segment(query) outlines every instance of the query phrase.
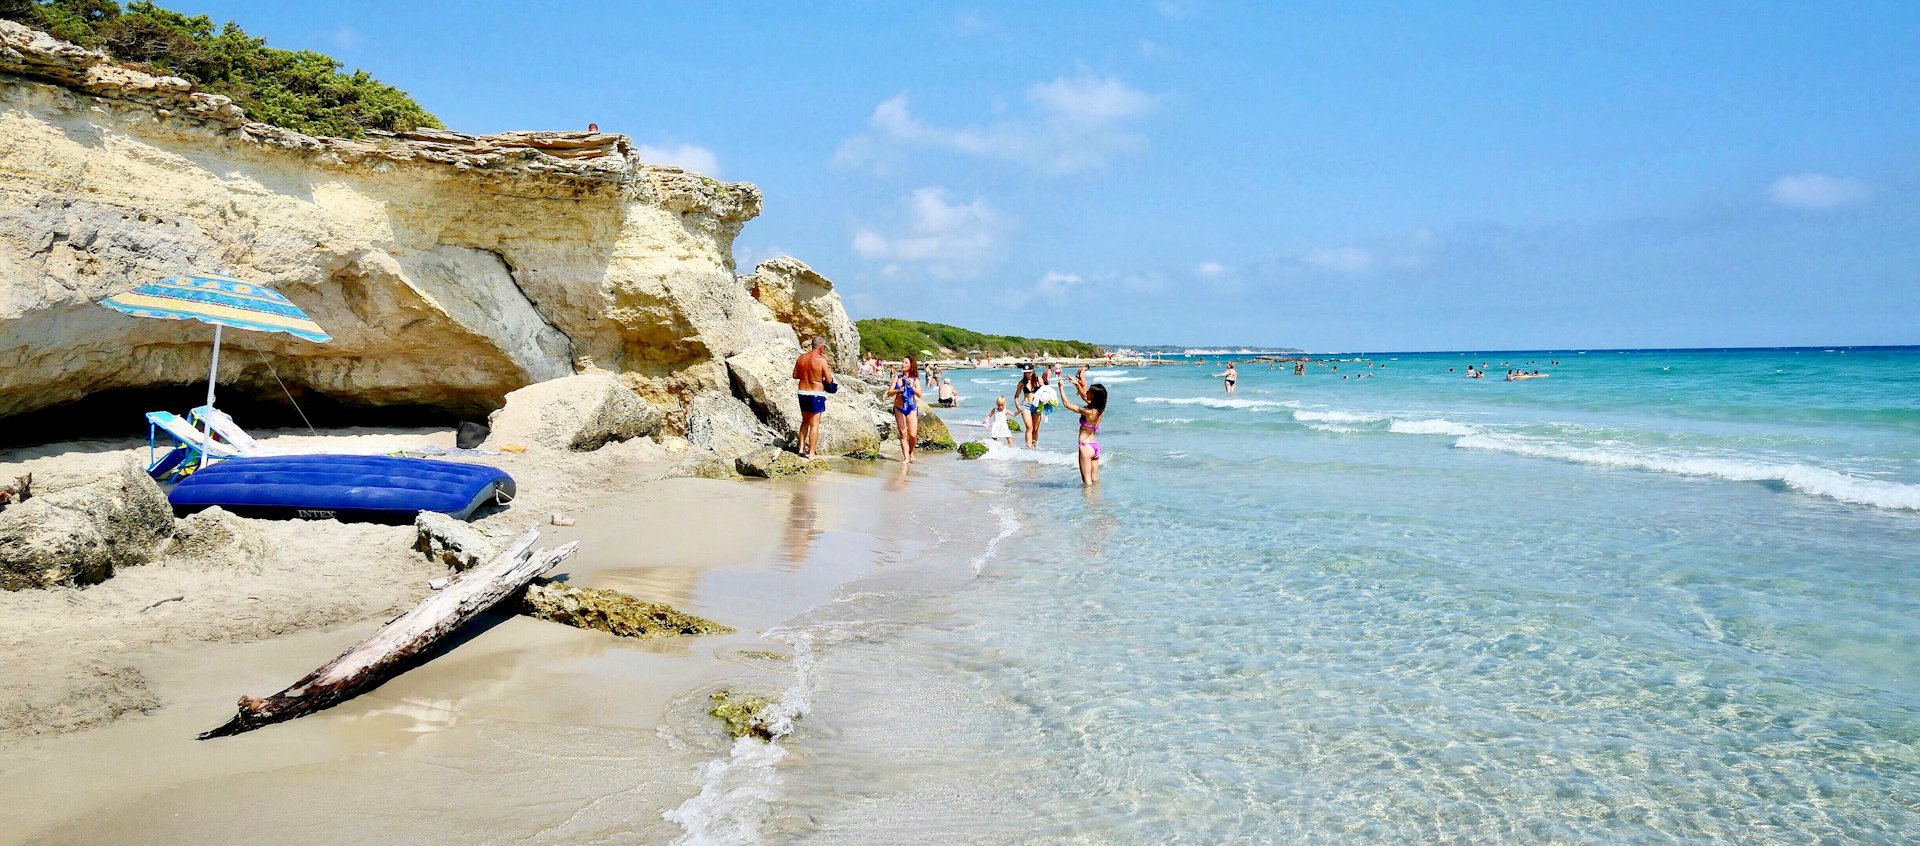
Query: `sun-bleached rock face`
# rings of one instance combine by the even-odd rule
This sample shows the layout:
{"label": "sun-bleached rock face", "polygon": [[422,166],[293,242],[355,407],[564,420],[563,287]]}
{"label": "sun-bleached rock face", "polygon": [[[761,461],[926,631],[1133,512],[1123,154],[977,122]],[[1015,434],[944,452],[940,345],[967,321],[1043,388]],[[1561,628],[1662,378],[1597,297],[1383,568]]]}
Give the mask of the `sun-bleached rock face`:
{"label": "sun-bleached rock face", "polygon": [[[205,378],[213,330],[201,323],[133,318],[101,308],[98,299],[165,276],[197,270],[224,273],[275,287],[335,336],[323,346],[276,334],[228,331],[219,376],[223,391],[278,395],[272,374],[346,405],[430,405],[473,416],[498,406],[510,390],[591,369],[610,372],[648,401],[670,410],[669,430],[684,428],[686,404],[698,393],[730,390],[725,358],[751,347],[791,339],[794,331],[735,278],[731,241],[761,207],[758,189],[643,162],[625,136],[576,132],[475,136],[436,130],[353,139],[317,138],[252,121],[223,97],[194,91],[185,81],[112,65],[99,55],[0,20],[0,418],[67,403],[104,390],[190,384]],[[776,272],[795,307],[784,314],[805,332],[822,331],[857,356],[857,336],[826,281],[797,262]]]}
{"label": "sun-bleached rock face", "polygon": [[609,373],[577,374],[532,385],[510,392],[503,407],[489,417],[490,432],[486,444],[491,447],[514,444],[560,450],[591,451],[609,443],[655,433],[660,428],[662,414]]}
{"label": "sun-bleached rock face", "polygon": [[770,309],[778,320],[793,327],[803,345],[810,343],[813,337],[824,337],[829,343],[829,357],[835,370],[850,372],[858,369],[861,353],[859,335],[830,281],[799,260],[791,257],[779,257],[762,262],[751,275],[743,280],[760,303]]}

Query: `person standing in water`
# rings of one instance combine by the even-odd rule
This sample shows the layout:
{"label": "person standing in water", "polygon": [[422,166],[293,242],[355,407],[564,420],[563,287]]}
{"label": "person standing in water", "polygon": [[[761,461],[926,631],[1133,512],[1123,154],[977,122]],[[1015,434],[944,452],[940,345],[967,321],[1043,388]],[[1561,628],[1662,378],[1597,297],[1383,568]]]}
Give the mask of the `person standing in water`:
{"label": "person standing in water", "polygon": [[1005,446],[1012,447],[1012,437],[1008,422],[1008,410],[1006,397],[997,397],[995,407],[983,422],[986,437],[989,441],[998,440]]}
{"label": "person standing in water", "polygon": [[1234,363],[1230,361],[1227,364],[1225,371],[1216,375],[1217,378],[1224,378],[1225,392],[1231,394],[1236,392],[1237,374],[1236,368]]}
{"label": "person standing in water", "polygon": [[1080,415],[1079,428],[1077,439],[1078,464],[1084,487],[1091,487],[1098,484],[1101,449],[1097,436],[1108,400],[1107,390],[1103,384],[1085,385],[1083,372],[1072,379],[1072,384],[1084,402],[1084,406],[1076,405],[1063,390],[1060,395],[1060,401],[1067,409]]}
{"label": "person standing in water", "polygon": [[814,337],[809,350],[797,358],[791,376],[798,381],[798,398],[801,414],[801,420],[795,449],[802,458],[812,458],[817,446],[820,425],[819,420],[825,410],[829,388],[833,381],[829,364],[826,355],[827,343],[824,337]]}
{"label": "person standing in water", "polygon": [[893,401],[893,408],[900,445],[902,466],[911,464],[917,441],[918,421],[919,374],[917,363],[912,356],[906,356],[902,371],[896,375],[888,394]]}
{"label": "person standing in water", "polygon": [[1025,443],[1028,448],[1036,448],[1041,418],[1039,392],[1041,385],[1039,376],[1033,369],[1027,369],[1023,374],[1014,394],[1014,401],[1022,422]]}

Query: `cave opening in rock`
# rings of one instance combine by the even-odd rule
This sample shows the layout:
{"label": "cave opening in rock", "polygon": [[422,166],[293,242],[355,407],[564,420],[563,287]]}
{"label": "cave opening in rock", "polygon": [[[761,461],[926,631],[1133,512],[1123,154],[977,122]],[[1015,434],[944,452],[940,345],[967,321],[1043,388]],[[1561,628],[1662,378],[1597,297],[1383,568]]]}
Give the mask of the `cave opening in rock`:
{"label": "cave opening in rock", "polygon": [[[0,447],[20,447],[81,440],[145,439],[149,433],[144,413],[161,409],[183,416],[206,401],[205,382],[97,391],[79,400],[0,419]],[[492,407],[477,403],[459,406],[411,404],[377,405],[346,403],[296,384],[288,385],[311,424],[322,431],[344,427],[452,427],[461,421],[484,422]],[[304,432],[306,424],[287,397],[276,385],[263,389],[241,385],[221,386],[216,404],[251,432],[282,429]]]}

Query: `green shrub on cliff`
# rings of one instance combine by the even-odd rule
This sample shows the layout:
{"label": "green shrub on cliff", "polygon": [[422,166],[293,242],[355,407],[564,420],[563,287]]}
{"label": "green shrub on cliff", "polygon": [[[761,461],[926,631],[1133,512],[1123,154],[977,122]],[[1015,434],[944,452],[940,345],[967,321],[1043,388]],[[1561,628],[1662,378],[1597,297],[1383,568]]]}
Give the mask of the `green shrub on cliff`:
{"label": "green shrub on cliff", "polygon": [[343,74],[341,61],[315,51],[274,49],[230,21],[217,30],[209,16],[187,16],[143,1],[122,6],[111,0],[0,0],[0,16],[42,29],[59,38],[106,53],[121,62],[188,79],[201,89],[230,97],[254,119],[313,135],[358,137],[370,129],[402,131],[419,127],[440,128],[442,124],[405,93],[359,70]]}
{"label": "green shrub on cliff", "polygon": [[897,359],[908,355],[919,356],[922,350],[947,350],[952,356],[963,357],[976,352],[989,356],[1008,355],[1022,356],[1093,357],[1103,354],[1098,346],[1086,342],[985,334],[949,325],[897,319],[870,319],[856,321],[864,349],[886,359]]}

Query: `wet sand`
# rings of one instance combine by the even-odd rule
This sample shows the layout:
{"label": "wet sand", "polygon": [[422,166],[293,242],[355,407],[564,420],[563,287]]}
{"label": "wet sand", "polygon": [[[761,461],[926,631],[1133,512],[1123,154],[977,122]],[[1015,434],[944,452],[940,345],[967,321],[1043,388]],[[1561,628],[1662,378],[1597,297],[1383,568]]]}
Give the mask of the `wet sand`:
{"label": "wet sand", "polygon": [[702,764],[727,755],[731,741],[705,712],[708,691],[725,686],[774,695],[794,681],[791,662],[763,654],[790,651],[759,633],[831,598],[837,588],[913,551],[924,542],[887,533],[886,476],[842,473],[780,483],[661,479],[634,484],[574,513],[576,527],[543,529],[543,544],[582,540],[581,554],[562,568],[567,581],[629,591],[738,628],[736,635],[633,641],[520,617],[487,617],[441,654],[368,694],[321,713],[233,738],[200,742],[193,735],[225,719],[237,694],[275,691],[376,629],[385,617],[247,642],[166,642],[132,648],[124,658],[144,679],[159,707],[87,731],[0,742],[0,794],[9,797],[0,835],[3,843],[440,843],[669,842],[681,830],[660,815],[701,791]]}

